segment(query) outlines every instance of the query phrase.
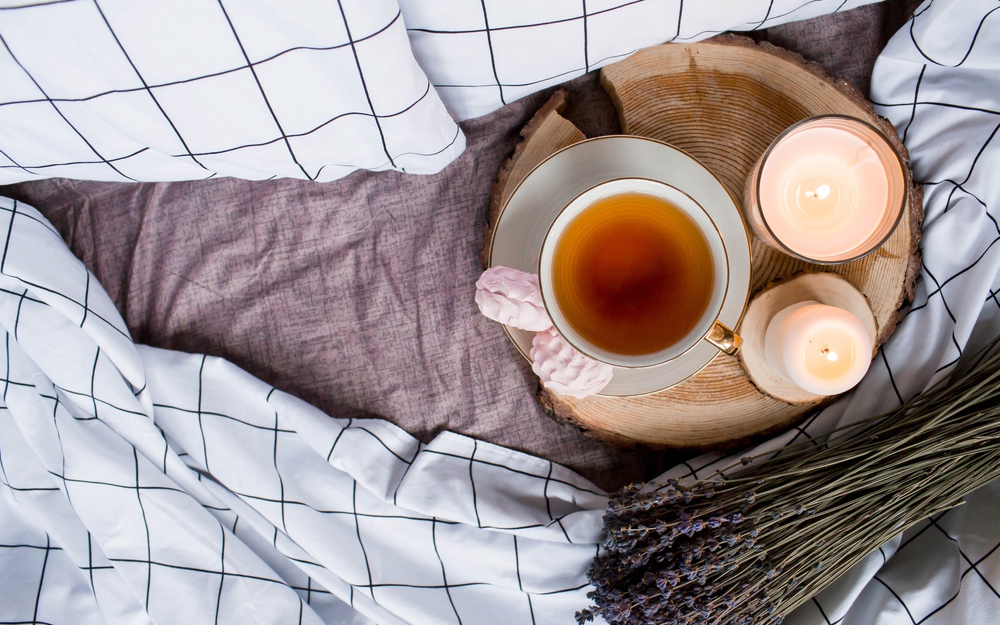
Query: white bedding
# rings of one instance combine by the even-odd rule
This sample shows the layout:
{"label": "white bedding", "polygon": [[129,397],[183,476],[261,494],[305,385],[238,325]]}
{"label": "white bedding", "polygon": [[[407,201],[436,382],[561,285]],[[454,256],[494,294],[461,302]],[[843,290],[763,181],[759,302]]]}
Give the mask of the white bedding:
{"label": "white bedding", "polygon": [[[573,612],[587,605],[585,571],[596,552],[604,499],[594,487],[570,471],[543,460],[453,434],[443,434],[426,447],[385,421],[337,421],[218,359],[135,346],[106,293],[35,210],[0,199],[0,316],[4,397],[0,425],[0,623],[573,623]],[[760,449],[774,448],[897,405],[952,369],[965,351],[1000,333],[1000,229],[998,225],[1000,146],[1000,8],[994,0],[929,0],[887,47],[874,71],[873,98],[906,138],[917,177],[925,183],[924,263],[914,304],[856,392]],[[968,503],[918,527],[878,550],[837,584],[785,621],[796,623],[993,623],[1000,608],[1000,525],[1000,486],[994,483],[972,495]],[[672,474],[704,476],[725,459],[710,455],[677,468]]]}

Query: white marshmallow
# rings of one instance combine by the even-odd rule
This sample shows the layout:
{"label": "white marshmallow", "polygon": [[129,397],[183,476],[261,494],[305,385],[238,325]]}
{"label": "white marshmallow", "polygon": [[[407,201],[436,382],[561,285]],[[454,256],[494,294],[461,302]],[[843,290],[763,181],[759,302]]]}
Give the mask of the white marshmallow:
{"label": "white marshmallow", "polygon": [[530,352],[533,372],[540,378],[544,387],[556,393],[581,398],[597,393],[610,382],[613,372],[612,366],[592,359],[579,352],[562,337],[554,327],[537,333],[533,340]]}
{"label": "white marshmallow", "polygon": [[539,331],[551,328],[552,324],[544,308],[536,275],[505,267],[497,266],[486,270],[477,282],[476,302],[483,315],[503,324],[529,331]]}

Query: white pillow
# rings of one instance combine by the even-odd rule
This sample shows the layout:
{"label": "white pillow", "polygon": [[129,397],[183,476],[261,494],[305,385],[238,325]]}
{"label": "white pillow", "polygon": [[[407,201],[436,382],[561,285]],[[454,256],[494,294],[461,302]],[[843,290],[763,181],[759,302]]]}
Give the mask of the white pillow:
{"label": "white pillow", "polygon": [[461,120],[481,116],[522,97],[622,59],[640,49],[667,41],[688,42],[704,39],[727,30],[750,31],[849,9],[880,0],[543,0],[399,0],[415,55],[450,110]]}
{"label": "white pillow", "polygon": [[399,8],[394,0],[223,0],[10,2],[0,0],[0,184],[57,176],[114,181],[154,181],[210,178],[217,175],[256,179],[286,177],[329,181],[359,169],[436,173],[464,150],[464,138],[412,56]]}

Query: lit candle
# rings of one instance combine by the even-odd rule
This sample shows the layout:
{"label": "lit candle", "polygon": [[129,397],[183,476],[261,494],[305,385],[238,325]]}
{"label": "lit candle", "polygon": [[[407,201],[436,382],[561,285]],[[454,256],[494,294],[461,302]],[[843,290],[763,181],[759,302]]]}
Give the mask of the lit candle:
{"label": "lit candle", "polygon": [[888,238],[900,218],[905,200],[905,176],[902,162],[882,132],[859,120],[840,116],[823,116],[800,122],[779,135],[754,167],[745,188],[745,212],[753,230],[765,243],[799,258],[821,263],[838,263],[856,259],[874,250]]}
{"label": "lit candle", "polygon": [[862,322],[852,313],[837,307],[820,304],[813,300],[795,304],[777,313],[769,323],[764,338],[765,357],[772,368],[782,377],[809,392],[819,395],[835,395],[853,388],[863,377],[870,366],[873,348],[872,339]]}

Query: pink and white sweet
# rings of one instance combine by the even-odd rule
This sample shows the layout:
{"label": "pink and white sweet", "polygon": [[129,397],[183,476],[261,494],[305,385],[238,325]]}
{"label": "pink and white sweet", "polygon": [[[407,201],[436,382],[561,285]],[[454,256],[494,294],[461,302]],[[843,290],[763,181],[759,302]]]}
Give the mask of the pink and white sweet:
{"label": "pink and white sweet", "polygon": [[544,387],[559,394],[582,398],[599,392],[612,380],[613,366],[592,359],[579,352],[562,337],[554,327],[537,333],[533,339],[530,354],[533,372],[539,377]]}
{"label": "pink and white sweet", "polygon": [[599,392],[611,381],[613,370],[611,366],[592,359],[579,352],[558,333],[544,309],[536,275],[505,267],[497,266],[486,270],[477,282],[476,302],[482,314],[491,319],[512,327],[536,332],[530,352],[533,372],[538,376],[545,388],[559,394],[582,398]]}
{"label": "pink and white sweet", "polygon": [[500,323],[528,331],[540,331],[548,329],[553,325],[545,310],[539,289],[537,276],[511,268],[497,266],[486,270],[477,282],[476,302],[483,315]]}

